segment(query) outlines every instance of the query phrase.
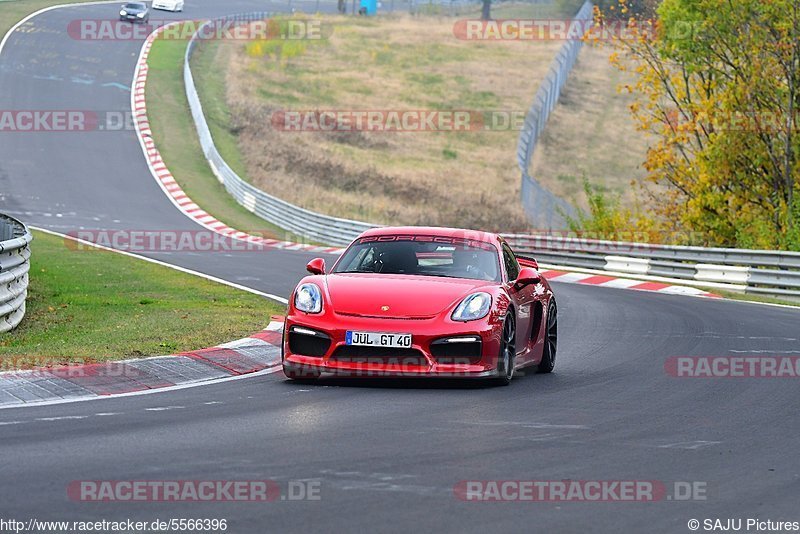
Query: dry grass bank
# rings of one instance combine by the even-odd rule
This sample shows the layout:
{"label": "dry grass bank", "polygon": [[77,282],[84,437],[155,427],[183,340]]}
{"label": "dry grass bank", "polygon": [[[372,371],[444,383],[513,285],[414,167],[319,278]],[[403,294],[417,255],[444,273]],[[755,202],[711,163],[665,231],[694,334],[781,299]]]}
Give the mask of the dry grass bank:
{"label": "dry grass bank", "polygon": [[212,68],[227,69],[224,92],[215,96],[213,87],[201,87],[201,95],[210,107],[219,107],[222,99],[227,110],[219,115],[228,123],[222,135],[235,136],[246,178],[266,191],[302,206],[330,214],[391,224],[433,224],[509,230],[523,229],[527,224],[519,202],[519,174],[514,160],[518,130],[454,132],[280,132],[271,127],[272,113],[283,110],[449,110],[525,112],[558,47],[560,42],[464,42],[453,37],[453,18],[399,16],[379,19],[327,18],[324,23],[333,25],[333,33],[327,40],[284,46],[281,51],[274,44],[208,43],[206,53],[213,55]]}
{"label": "dry grass bank", "polygon": [[648,135],[637,130],[628,108],[634,98],[625,92],[618,92],[617,87],[629,82],[628,74],[620,71],[608,63],[609,50],[603,47],[585,46],[582,51],[535,151],[530,173],[552,192],[585,209],[587,205],[583,189],[583,176],[587,178],[592,185],[620,197],[623,205],[632,205],[637,190],[631,183],[640,182],[645,175],[644,162],[648,145],[652,140]]}

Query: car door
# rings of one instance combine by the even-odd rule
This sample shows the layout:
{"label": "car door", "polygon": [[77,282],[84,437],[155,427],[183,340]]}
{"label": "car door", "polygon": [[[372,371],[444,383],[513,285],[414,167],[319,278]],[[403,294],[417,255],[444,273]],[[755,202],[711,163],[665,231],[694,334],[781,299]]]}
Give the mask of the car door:
{"label": "car door", "polygon": [[515,346],[518,357],[518,363],[525,363],[529,361],[531,356],[531,333],[534,303],[536,299],[536,284],[528,284],[519,288],[515,283],[520,271],[520,267],[513,252],[507,244],[502,243],[502,254],[507,280],[508,292],[514,304],[516,311],[516,337]]}

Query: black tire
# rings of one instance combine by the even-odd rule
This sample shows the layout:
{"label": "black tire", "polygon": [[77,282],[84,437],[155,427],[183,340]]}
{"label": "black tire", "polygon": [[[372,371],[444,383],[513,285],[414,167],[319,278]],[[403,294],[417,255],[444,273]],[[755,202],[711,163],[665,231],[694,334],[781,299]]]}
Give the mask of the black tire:
{"label": "black tire", "polygon": [[557,320],[557,306],[555,300],[551,300],[548,308],[547,319],[545,323],[543,357],[536,371],[543,374],[551,373],[555,367],[557,351],[557,339],[558,335]]}
{"label": "black tire", "polygon": [[515,322],[513,312],[509,312],[503,324],[502,336],[497,365],[497,376],[494,380],[494,385],[505,386],[510,384],[514,374],[515,357],[516,353],[515,348],[515,335],[516,337]]}

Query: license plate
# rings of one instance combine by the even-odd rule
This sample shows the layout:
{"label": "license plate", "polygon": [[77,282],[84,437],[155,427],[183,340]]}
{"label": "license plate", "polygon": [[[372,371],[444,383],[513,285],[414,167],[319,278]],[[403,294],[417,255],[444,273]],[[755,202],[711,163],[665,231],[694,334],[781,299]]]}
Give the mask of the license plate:
{"label": "license plate", "polygon": [[388,333],[366,332],[346,331],[346,345],[365,346],[400,348],[410,348],[412,338],[411,334],[403,333]]}

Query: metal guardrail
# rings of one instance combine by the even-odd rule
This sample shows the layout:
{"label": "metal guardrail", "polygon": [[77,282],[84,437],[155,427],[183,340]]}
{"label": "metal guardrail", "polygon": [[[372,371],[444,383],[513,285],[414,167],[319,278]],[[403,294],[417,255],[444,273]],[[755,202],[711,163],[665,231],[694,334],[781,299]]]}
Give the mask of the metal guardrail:
{"label": "metal guardrail", "polygon": [[30,250],[29,245],[33,238],[27,227],[21,222],[13,218],[0,214],[0,333],[10,331],[19,324],[25,313],[25,303],[27,295]]}
{"label": "metal guardrail", "polygon": [[[551,65],[547,76],[540,86],[529,109],[519,137],[517,149],[517,160],[521,175],[521,199],[527,216],[532,225],[537,228],[566,228],[567,224],[564,215],[575,217],[576,211],[574,207],[545,188],[529,174],[530,165],[534,149],[559,98],[562,89],[574,65],[583,43],[582,39],[568,39],[561,48]],[[593,4],[587,0],[572,19],[590,22],[593,18]],[[580,24],[581,31],[586,30],[590,24]]]}
{"label": "metal guardrail", "polygon": [[786,297],[800,297],[800,252],[796,252],[658,245],[641,243],[608,241],[545,235],[524,235],[513,234],[504,236],[516,252],[532,256],[542,263],[628,274],[637,276],[666,278],[689,281],[694,285],[724,288],[750,293]]}
{"label": "metal guardrail", "polygon": [[186,52],[184,64],[184,80],[187,97],[202,149],[215,175],[237,202],[249,211],[274,224],[309,240],[334,245],[347,245],[361,233],[377,225],[324,215],[299,207],[268,194],[247,182],[237,175],[220,155],[215,145],[205,117],[193,78],[190,65],[191,56],[197,44],[197,35],[205,30],[208,25],[223,22],[249,22],[266,18],[271,14],[264,12],[230,16],[207,22],[192,36]]}

